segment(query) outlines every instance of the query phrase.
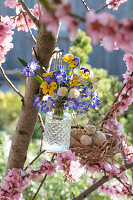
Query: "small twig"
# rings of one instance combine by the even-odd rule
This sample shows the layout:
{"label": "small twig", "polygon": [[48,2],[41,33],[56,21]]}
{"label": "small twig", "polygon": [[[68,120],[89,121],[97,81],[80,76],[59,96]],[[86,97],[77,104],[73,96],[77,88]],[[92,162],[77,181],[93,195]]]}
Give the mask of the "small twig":
{"label": "small twig", "polygon": [[70,16],[80,20],[81,22],[85,22],[85,18],[80,16],[73,13],[69,13]]}
{"label": "small twig", "polygon": [[[115,99],[110,107],[110,108],[107,112],[104,117],[100,122],[102,122],[106,119],[107,119],[108,116],[114,105],[118,99],[120,95],[124,88],[125,88],[126,84],[124,84],[119,93]],[[102,123],[102,125],[103,125],[103,124]]]}
{"label": "small twig", "polygon": [[39,27],[40,25],[38,20],[37,19],[32,13],[28,7],[23,0],[18,0],[20,4],[21,4],[23,8],[30,18],[39,29]]}
{"label": "small twig", "polygon": [[41,114],[39,113],[38,112],[38,117],[41,127],[43,133],[45,128],[44,125]]}
{"label": "small twig", "polygon": [[32,199],[33,200],[35,199],[41,188],[43,184],[47,177],[47,174],[46,174],[43,179],[36,192]]}
{"label": "small twig", "polygon": [[90,10],[88,6],[87,6],[84,0],[81,0],[87,11],[88,13]]}
{"label": "small twig", "polygon": [[110,5],[110,3],[106,5],[96,11],[95,13],[97,13],[101,11]]}
{"label": "small twig", "polygon": [[75,196],[73,192],[72,193],[73,198],[75,198]]}
{"label": "small twig", "polygon": [[58,54],[59,56],[59,67],[63,66],[62,65],[62,59],[60,51]]}
{"label": "small twig", "polygon": [[55,53],[64,52],[64,50],[62,49],[57,50],[53,51],[52,55]]}
{"label": "small twig", "polygon": [[31,36],[31,37],[35,43],[36,45],[36,40],[30,28],[29,27],[26,17],[24,11],[23,14],[27,27],[29,32]]}
{"label": "small twig", "polygon": [[14,19],[20,15],[22,15],[20,14],[24,12],[22,11],[20,11],[19,14],[16,15],[12,17],[10,17],[10,19]]}
{"label": "small twig", "polygon": [[132,155],[133,155],[133,153],[128,153],[127,156]]}
{"label": "small twig", "polygon": [[[33,200],[35,199],[39,192],[43,184],[47,177],[47,174],[46,174],[43,179],[36,192],[32,199]],[[51,161],[55,160],[54,159],[55,153],[52,157]]]}
{"label": "small twig", "polygon": [[46,151],[44,150],[38,154],[28,165],[27,168],[26,166],[24,170],[28,170],[27,169],[29,165],[32,165],[42,154]]}
{"label": "small twig", "polygon": [[0,70],[4,78],[12,88],[22,99],[23,101],[24,97],[20,92],[13,84],[6,75],[4,71],[4,70],[0,64]]}
{"label": "small twig", "polygon": [[56,71],[57,67],[58,54],[57,52],[56,55],[54,70]]}
{"label": "small twig", "polygon": [[133,195],[133,193],[129,190],[128,186],[127,186],[123,183],[119,177],[115,177],[127,190],[130,194],[132,197]]}
{"label": "small twig", "polygon": [[43,139],[44,137],[43,136],[45,127],[44,126],[44,125],[41,114],[39,113],[38,112],[38,117],[40,124],[42,132],[41,130],[42,137],[41,140],[40,153],[42,151]]}

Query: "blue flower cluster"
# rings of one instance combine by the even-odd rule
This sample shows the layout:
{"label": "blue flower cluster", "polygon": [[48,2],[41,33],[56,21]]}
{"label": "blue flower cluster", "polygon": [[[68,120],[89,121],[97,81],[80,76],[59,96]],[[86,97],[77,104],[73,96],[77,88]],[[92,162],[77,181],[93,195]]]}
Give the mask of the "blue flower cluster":
{"label": "blue flower cluster", "polygon": [[37,110],[41,109],[40,110],[45,112],[43,113],[49,112],[47,111],[51,110],[51,108],[55,108],[55,106],[56,100],[54,99],[51,98],[53,97],[49,97],[47,98],[49,99],[44,101],[40,99],[39,94],[37,94],[36,96],[35,94],[35,99],[33,99],[34,103],[33,105],[37,107],[36,108]]}
{"label": "blue flower cluster", "polygon": [[[90,106],[95,109],[95,107],[99,105],[100,101],[98,98],[98,94],[95,90],[95,92],[91,91],[93,90],[93,87],[89,87],[91,88],[84,88],[83,92],[82,90],[82,95],[80,95],[77,99],[73,98],[68,98],[64,105],[67,109],[68,107],[70,111],[72,109],[78,112],[77,113],[77,114],[81,114],[86,111],[87,111]],[[47,98],[49,99],[44,101],[42,100],[40,100],[39,95],[35,95],[35,99],[33,99],[34,103],[34,107],[35,105],[37,110],[42,109],[40,110],[45,112],[44,113],[48,112],[49,111],[53,108],[55,108],[55,104],[56,104],[58,100],[62,100],[62,97],[58,96],[56,92],[51,96]],[[89,101],[83,101],[83,98],[89,97],[92,99],[88,102]]]}
{"label": "blue flower cluster", "polygon": [[58,85],[59,83],[59,85],[67,82],[68,76],[66,72],[69,70],[64,70],[63,66],[62,66],[59,68],[61,69],[53,73],[53,77],[56,79],[57,83]]}
{"label": "blue flower cluster", "polygon": [[38,62],[31,61],[26,67],[22,67],[21,73],[22,73],[24,77],[30,77],[31,74],[31,78],[32,77],[36,76],[35,71],[38,69],[40,69],[40,65],[39,67]]}
{"label": "blue flower cluster", "polygon": [[[98,94],[95,90],[95,92],[91,91],[93,90],[93,86],[89,87],[91,88],[84,88],[83,92],[82,90],[82,95],[79,96],[78,99],[72,98],[68,98],[68,102],[65,105],[65,107],[68,107],[70,111],[72,109],[78,112],[77,113],[77,114],[81,114],[86,111],[87,111],[91,104],[92,108],[96,109],[94,108],[99,105],[100,101],[98,98]],[[85,98],[89,97],[91,98],[90,102],[83,101],[84,96]]]}

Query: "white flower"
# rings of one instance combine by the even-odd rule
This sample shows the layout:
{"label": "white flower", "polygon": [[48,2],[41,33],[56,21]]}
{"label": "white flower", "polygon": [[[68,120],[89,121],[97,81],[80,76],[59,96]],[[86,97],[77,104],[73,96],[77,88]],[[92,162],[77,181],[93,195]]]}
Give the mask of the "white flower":
{"label": "white flower", "polygon": [[65,87],[60,87],[57,92],[58,97],[59,96],[63,96],[67,95],[68,89]]}
{"label": "white flower", "polygon": [[45,97],[44,95],[42,100],[44,101],[48,100],[49,95],[45,95]]}
{"label": "white flower", "polygon": [[80,94],[79,90],[75,88],[72,88],[69,93],[69,97],[72,98],[78,98]]}

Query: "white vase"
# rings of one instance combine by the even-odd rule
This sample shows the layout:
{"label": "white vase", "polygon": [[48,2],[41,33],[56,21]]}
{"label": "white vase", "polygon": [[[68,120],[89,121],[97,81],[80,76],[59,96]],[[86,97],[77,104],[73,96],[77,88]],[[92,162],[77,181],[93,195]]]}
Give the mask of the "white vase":
{"label": "white vase", "polygon": [[60,111],[58,116],[58,111],[54,112],[53,110],[52,112],[48,112],[46,115],[45,123],[44,140],[44,149],[48,152],[58,153],[67,152],[65,151],[69,150],[70,142],[71,122],[72,119],[70,114],[65,111],[61,112]]}

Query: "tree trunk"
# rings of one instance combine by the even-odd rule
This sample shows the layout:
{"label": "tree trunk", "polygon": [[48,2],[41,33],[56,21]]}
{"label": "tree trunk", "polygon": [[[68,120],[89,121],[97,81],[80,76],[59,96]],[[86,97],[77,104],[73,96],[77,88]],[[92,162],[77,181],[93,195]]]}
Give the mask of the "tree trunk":
{"label": "tree trunk", "polygon": [[[38,114],[37,110],[33,106],[33,101],[34,95],[38,93],[39,91],[40,84],[33,78],[29,78],[28,82],[27,82],[25,94],[24,99],[24,106],[22,106],[21,112],[19,118],[16,128],[16,130],[13,137],[11,146],[9,154],[7,166],[7,170],[10,168],[23,168],[24,166],[25,160],[26,162],[28,148],[32,135],[37,118],[37,114]],[[36,50],[39,58],[46,68],[48,69],[49,62],[53,51],[54,51],[56,42],[56,39],[53,38],[50,33],[47,32],[44,25],[42,24],[41,24],[38,31],[37,37]]]}

